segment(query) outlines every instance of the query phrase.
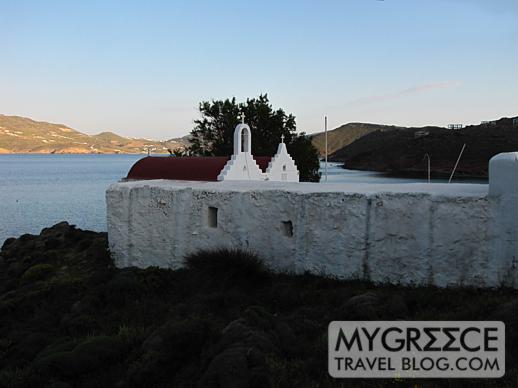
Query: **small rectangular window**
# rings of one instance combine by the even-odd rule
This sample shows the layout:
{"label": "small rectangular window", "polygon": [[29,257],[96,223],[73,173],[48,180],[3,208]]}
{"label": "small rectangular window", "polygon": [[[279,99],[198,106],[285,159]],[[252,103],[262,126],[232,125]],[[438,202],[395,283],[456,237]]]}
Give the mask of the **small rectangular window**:
{"label": "small rectangular window", "polygon": [[292,237],[293,235],[293,225],[291,221],[282,221],[281,226],[281,230],[283,235],[288,237]]}
{"label": "small rectangular window", "polygon": [[208,210],[208,226],[213,228],[217,228],[218,222],[218,208],[214,207],[209,207]]}

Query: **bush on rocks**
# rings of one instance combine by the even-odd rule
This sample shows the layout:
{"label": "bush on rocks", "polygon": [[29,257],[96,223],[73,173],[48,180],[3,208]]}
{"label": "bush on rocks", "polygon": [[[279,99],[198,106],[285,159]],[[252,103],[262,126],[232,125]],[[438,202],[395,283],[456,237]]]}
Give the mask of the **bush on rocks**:
{"label": "bush on rocks", "polygon": [[[363,281],[342,281],[308,274],[298,275],[271,273],[256,254],[231,250],[203,251],[186,258],[186,267],[180,270],[127,268],[115,269],[107,248],[106,234],[82,231],[64,222],[43,230],[39,236],[26,235],[4,242],[0,255],[0,387],[224,387],[280,387],[291,386],[334,387],[408,387],[408,381],[390,380],[363,381],[332,380],[327,373],[327,327],[331,320],[473,320],[502,319],[507,325],[507,375],[496,383],[499,387],[512,388],[518,380],[516,349],[518,326],[517,291],[508,289],[486,290],[419,287],[410,288],[376,285]],[[430,386],[485,387],[486,380],[444,380],[440,383],[426,382]]]}

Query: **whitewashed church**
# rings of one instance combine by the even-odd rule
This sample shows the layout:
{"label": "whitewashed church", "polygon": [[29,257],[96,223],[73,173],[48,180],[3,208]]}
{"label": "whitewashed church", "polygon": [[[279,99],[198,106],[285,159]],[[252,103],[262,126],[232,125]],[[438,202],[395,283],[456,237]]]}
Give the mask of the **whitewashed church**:
{"label": "whitewashed church", "polygon": [[126,179],[110,186],[106,194],[109,248],[117,267],[135,266],[182,267],[186,256],[203,249],[233,248],[257,252],[272,270],[300,273],[308,272],[345,279],[363,279],[375,282],[411,285],[494,287],[506,286],[518,289],[518,205],[518,153],[497,154],[489,163],[489,184],[455,184],[427,183],[397,184],[319,183],[299,182],[299,172],[282,139],[274,156],[252,156],[252,132],[243,119],[234,130],[233,155],[218,157],[144,157],[131,168]]}

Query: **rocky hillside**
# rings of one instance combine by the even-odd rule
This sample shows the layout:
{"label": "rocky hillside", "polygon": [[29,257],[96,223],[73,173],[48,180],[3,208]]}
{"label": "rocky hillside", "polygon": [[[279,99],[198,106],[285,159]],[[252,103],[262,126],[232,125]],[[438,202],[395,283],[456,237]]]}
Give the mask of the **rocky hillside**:
{"label": "rocky hillside", "polygon": [[489,159],[498,153],[518,150],[518,126],[513,125],[513,119],[504,118],[485,124],[470,126],[456,130],[437,127],[409,128],[397,128],[391,131],[377,131],[366,135],[331,155],[332,160],[345,163],[346,168],[351,169],[377,171],[403,175],[407,174],[425,176],[427,172],[427,161],[424,154],[430,155],[432,173],[436,177],[450,175],[464,143],[466,147],[454,176],[475,177],[487,177]]}
{"label": "rocky hillside", "polygon": [[[518,291],[509,289],[440,289],[436,288],[383,286],[360,281],[341,281],[311,275],[273,274],[268,271],[256,255],[237,251],[201,252],[186,259],[186,268],[174,271],[155,267],[118,269],[114,267],[107,248],[106,234],[81,231],[64,222],[43,230],[39,236],[24,235],[17,239],[6,240],[0,252],[0,388],[45,387],[166,387],[243,388],[284,387],[401,388],[418,385],[413,381],[397,379],[375,380],[336,380],[329,377],[327,361],[327,331],[329,322],[336,320],[503,320],[506,325],[506,374],[489,386],[505,388],[515,387],[518,380]],[[450,380],[419,380],[419,386],[430,388],[449,387],[487,388],[488,379]]]}
{"label": "rocky hillside", "polygon": [[92,136],[84,134],[65,125],[34,121],[28,118],[13,116],[0,115],[0,153],[131,153],[145,153],[149,147],[155,153],[167,153],[167,149],[183,148],[185,141],[178,139],[169,140],[164,142],[142,139],[126,138],[111,132],[104,132]]}
{"label": "rocky hillside", "polygon": [[[332,130],[328,131],[328,151],[330,155],[342,148],[350,144],[361,137],[369,133],[376,131],[386,131],[398,128],[400,127],[384,125],[364,123],[348,123]],[[314,146],[323,157],[325,154],[325,133],[323,132],[310,135]]]}

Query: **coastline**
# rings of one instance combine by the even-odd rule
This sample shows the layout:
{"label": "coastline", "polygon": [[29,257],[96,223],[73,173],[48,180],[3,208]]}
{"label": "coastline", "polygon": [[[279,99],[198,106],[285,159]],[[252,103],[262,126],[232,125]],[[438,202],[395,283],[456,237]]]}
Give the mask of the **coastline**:
{"label": "coastline", "polygon": [[[332,162],[338,165],[343,169],[351,171],[376,172],[386,177],[412,179],[427,179],[428,170],[397,171],[393,171],[375,170],[364,168],[360,166],[348,167],[342,162]],[[456,173],[453,178],[454,180],[468,183],[487,183],[489,178],[487,174],[483,175],[471,174],[467,174],[460,172],[462,173]],[[441,170],[434,170],[430,170],[431,181],[441,181],[448,180],[452,171],[448,172]]]}

